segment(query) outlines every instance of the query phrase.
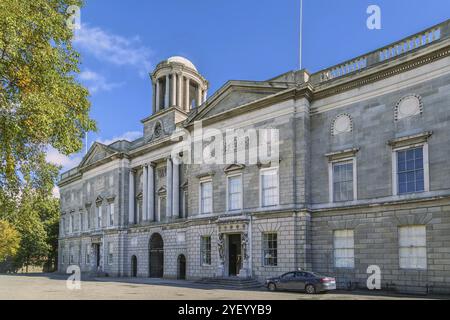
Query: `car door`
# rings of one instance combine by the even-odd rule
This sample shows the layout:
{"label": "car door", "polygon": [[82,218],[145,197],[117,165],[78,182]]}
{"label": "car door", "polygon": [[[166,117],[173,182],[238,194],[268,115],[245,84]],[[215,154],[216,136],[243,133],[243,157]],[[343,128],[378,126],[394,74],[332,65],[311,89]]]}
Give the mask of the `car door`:
{"label": "car door", "polygon": [[292,289],[294,286],[295,276],[295,272],[290,272],[285,274],[280,277],[280,281],[278,285],[279,288],[285,290],[292,290]]}
{"label": "car door", "polygon": [[304,272],[296,272],[296,274],[295,279],[296,277],[295,284],[295,290],[304,290],[306,285],[308,274]]}

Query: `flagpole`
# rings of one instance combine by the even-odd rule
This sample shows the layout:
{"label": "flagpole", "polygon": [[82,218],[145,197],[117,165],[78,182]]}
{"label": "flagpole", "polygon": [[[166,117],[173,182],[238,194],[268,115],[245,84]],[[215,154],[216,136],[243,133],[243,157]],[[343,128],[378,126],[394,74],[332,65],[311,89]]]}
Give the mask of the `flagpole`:
{"label": "flagpole", "polygon": [[303,66],[302,64],[302,60],[303,34],[303,0],[300,0],[300,25],[299,44],[299,70],[301,70]]}

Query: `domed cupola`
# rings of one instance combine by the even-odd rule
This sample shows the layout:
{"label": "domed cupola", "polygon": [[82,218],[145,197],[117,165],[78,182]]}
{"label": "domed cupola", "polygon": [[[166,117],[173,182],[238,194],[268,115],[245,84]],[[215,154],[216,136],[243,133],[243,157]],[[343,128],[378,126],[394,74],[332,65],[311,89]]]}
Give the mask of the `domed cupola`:
{"label": "domed cupola", "polygon": [[172,107],[176,107],[186,112],[201,105],[205,101],[207,96],[208,82],[198,72],[194,64],[186,58],[178,56],[173,56],[158,64],[155,70],[151,76],[153,84],[153,114]]}

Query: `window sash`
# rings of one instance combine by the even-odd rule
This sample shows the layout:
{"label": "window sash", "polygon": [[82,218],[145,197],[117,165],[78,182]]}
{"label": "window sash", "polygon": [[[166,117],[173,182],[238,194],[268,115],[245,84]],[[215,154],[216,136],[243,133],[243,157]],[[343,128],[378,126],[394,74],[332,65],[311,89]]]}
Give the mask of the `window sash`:
{"label": "window sash", "polygon": [[349,162],[342,162],[334,163],[332,168],[333,172],[333,199],[335,202],[352,201],[354,200],[354,180],[353,173],[354,169],[353,165],[353,161]]}
{"label": "window sash", "polygon": [[334,252],[335,268],[354,268],[354,230],[335,230],[334,233]]}
{"label": "window sash", "polygon": [[205,182],[201,182],[200,186],[201,200],[201,213],[205,214],[208,213],[212,213],[212,183],[211,181],[207,181]]}
{"label": "window sash", "polygon": [[211,265],[211,237],[209,236],[202,236],[201,239],[201,265]]}
{"label": "window sash", "polygon": [[234,210],[238,210],[242,209],[242,177],[240,176],[234,176],[232,177],[228,177],[228,210],[232,211]]}
{"label": "window sash", "polygon": [[261,171],[261,203],[263,207],[274,206],[279,205],[279,196],[278,173],[278,169],[273,169],[269,170]]}
{"label": "window sash", "polygon": [[397,151],[397,182],[398,194],[405,194],[425,191],[424,156],[423,147],[416,148],[412,148],[405,150]]}
{"label": "window sash", "polygon": [[278,264],[278,254],[277,256],[278,251],[278,247],[277,234],[275,233],[264,233],[263,236],[263,253],[262,251],[263,259],[263,265],[266,266],[277,266]]}
{"label": "window sash", "polygon": [[112,203],[110,204],[109,213],[109,225],[112,226],[114,225],[114,216],[115,212],[114,214],[115,208],[114,203]]}

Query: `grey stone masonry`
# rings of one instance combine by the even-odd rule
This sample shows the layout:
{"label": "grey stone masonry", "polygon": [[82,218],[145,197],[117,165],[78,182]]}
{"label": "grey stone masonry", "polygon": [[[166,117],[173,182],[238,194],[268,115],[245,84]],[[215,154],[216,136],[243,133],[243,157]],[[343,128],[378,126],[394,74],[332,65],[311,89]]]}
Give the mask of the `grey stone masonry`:
{"label": "grey stone masonry", "polygon": [[[208,83],[189,60],[175,56],[160,63],[152,74],[154,95],[152,115],[143,120],[143,137],[133,141],[120,141],[107,145],[95,142],[79,166],[63,174],[59,183],[61,198],[61,224],[59,242],[59,271],[64,273],[69,265],[79,265],[83,273],[102,274],[124,277],[155,277],[195,279],[221,277],[254,278],[261,281],[300,268],[336,278],[339,288],[366,288],[371,266],[379,267],[381,289],[418,293],[450,293],[450,110],[450,20],[363,56],[313,74],[305,70],[289,72],[266,81],[230,81],[206,100]],[[262,153],[252,148],[252,142],[263,141],[259,134],[268,128],[276,131],[279,138],[279,145],[270,143],[270,151],[279,150],[278,160],[251,162],[252,157]],[[220,152],[234,154],[243,145],[247,158],[228,162],[190,162],[197,154],[220,156]],[[220,149],[217,143],[232,128],[235,136]],[[178,149],[181,141],[188,141],[185,146],[194,146],[194,150]],[[203,131],[203,141],[196,140],[200,124]],[[205,132],[215,132],[214,139],[206,138]],[[185,161],[178,166],[175,161],[180,157]]]}

